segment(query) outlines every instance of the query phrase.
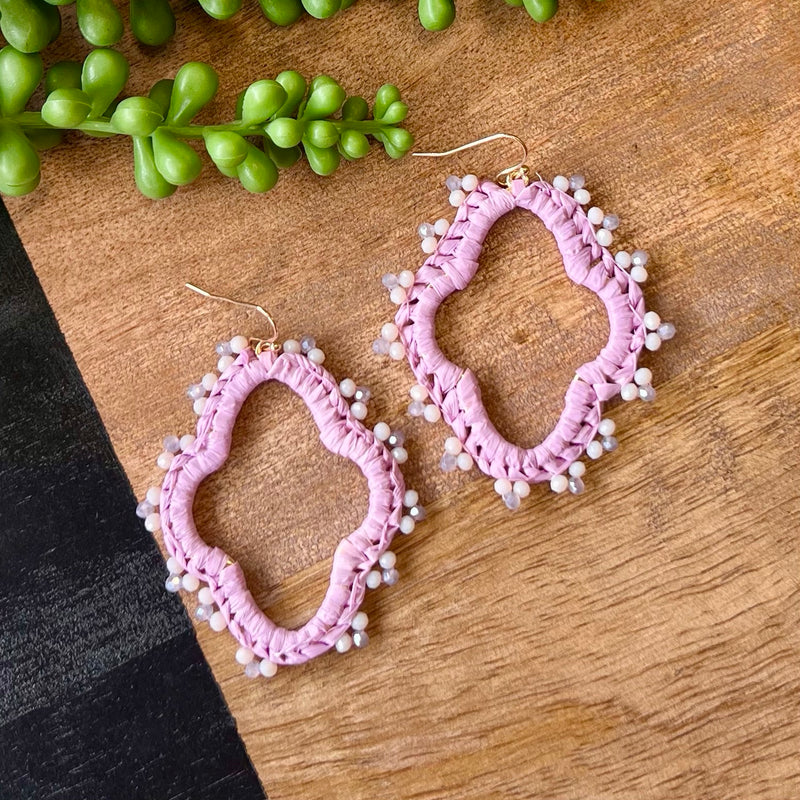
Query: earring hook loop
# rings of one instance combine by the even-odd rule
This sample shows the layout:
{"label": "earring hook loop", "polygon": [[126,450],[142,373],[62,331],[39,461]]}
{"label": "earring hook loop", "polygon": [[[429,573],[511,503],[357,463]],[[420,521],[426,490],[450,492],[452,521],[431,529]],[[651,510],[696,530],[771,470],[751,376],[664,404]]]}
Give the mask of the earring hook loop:
{"label": "earring hook loop", "polygon": [[269,349],[273,350],[277,349],[276,340],[278,337],[278,330],[273,318],[266,309],[259,304],[238,300],[221,295],[211,293],[191,283],[187,282],[185,287],[205,298],[223,302],[240,307],[254,310],[265,318],[270,326],[271,334],[269,338],[263,339],[252,339],[251,341],[255,343],[255,351],[258,356],[263,349]]}
{"label": "earring hook loop", "polygon": [[498,132],[469,142],[445,151],[429,152],[412,152],[411,156],[422,157],[445,157],[492,142],[500,140],[510,140],[515,142],[522,148],[523,154],[521,160],[497,173],[495,180],[501,185],[508,187],[513,179],[521,179],[527,184],[529,177],[529,169],[526,164],[528,152],[525,142],[519,137],[513,134]]}

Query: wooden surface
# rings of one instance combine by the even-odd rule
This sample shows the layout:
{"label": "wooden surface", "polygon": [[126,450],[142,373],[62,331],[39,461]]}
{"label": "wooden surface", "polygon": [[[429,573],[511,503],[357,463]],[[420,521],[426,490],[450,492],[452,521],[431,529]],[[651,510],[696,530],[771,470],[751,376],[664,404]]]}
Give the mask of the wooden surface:
{"label": "wooden surface", "polygon": [[[140,495],[158,477],[154,461],[163,434],[189,431],[193,417],[182,391],[213,364],[213,343],[256,324],[236,311],[204,302],[180,289],[185,280],[268,305],[286,335],[312,332],[329,355],[326,367],[373,387],[371,419],[402,423],[412,442],[407,482],[418,489],[432,514],[416,534],[397,543],[401,583],[367,597],[372,642],[367,650],[284,670],[272,681],[247,681],[233,659],[233,640],[203,629],[198,634],[271,798],[454,798],[786,800],[800,796],[800,557],[799,536],[800,298],[798,174],[800,170],[800,8],[796,2],[565,1],[556,21],[541,28],[498,0],[460,1],[458,23],[439,36],[420,31],[411,4],[363,0],[331,23],[307,20],[287,31],[271,29],[253,7],[229,24],[213,24],[188,2],[182,3],[180,38],[158,59],[125,45],[134,62],[131,89],[139,92],[189,58],[210,60],[221,72],[221,95],[207,118],[226,117],[241,86],[286,68],[333,74],[352,93],[368,93],[389,79],[400,86],[412,109],[409,124],[422,148],[443,148],[501,129],[530,141],[532,167],[546,176],[583,170],[596,203],[622,217],[617,243],[646,247],[653,257],[647,304],[678,325],[679,337],[643,362],[654,369],[658,402],[613,408],[621,448],[588,470],[586,495],[556,497],[539,486],[516,515],[506,512],[481,474],[445,476],[437,468],[446,428],[403,419],[409,371],[371,356],[370,343],[391,312],[379,275],[422,262],[415,225],[450,213],[441,182],[449,172],[491,173],[515,156],[496,146],[451,160],[390,163],[378,152],[324,180],[297,166],[266,197],[253,197],[208,169],[198,184],[159,204],[146,201],[133,189],[128,142],[84,141],[45,155],[42,189],[8,205],[128,474]],[[365,484],[354,467],[323,452],[300,400],[267,386],[247,402],[226,468],[202,487],[196,511],[209,540],[225,546],[242,562],[259,602],[281,623],[299,624],[321,600],[334,543],[355,526],[366,508]],[[474,284],[446,304],[437,322],[445,352],[478,373],[499,429],[523,444],[538,441],[554,422],[574,367],[602,345],[607,324],[593,297],[567,284],[553,242],[539,224],[518,213],[493,229]],[[84,53],[74,39],[50,57]]]}

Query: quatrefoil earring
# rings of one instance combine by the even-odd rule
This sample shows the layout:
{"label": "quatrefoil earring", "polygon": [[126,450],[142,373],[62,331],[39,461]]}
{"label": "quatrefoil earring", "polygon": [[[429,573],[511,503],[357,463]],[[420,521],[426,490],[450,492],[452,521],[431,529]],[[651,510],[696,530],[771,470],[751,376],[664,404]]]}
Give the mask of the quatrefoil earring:
{"label": "quatrefoil earring", "polygon": [[[150,532],[161,532],[168,557],[166,590],[197,592],[196,618],[208,622],[214,631],[229,630],[239,644],[235,656],[248,677],[272,677],[280,664],[300,664],[333,648],[342,653],[368,644],[367,614],[359,610],[367,590],[397,583],[396,556],[389,548],[396,533],[410,534],[426,514],[415,491],[406,489],[399,465],[407,460],[403,434],[380,421],[370,430],[362,423],[368,414],[369,390],[347,378],[338,383],[323,366],[325,355],[310,335],[288,339],[279,345],[277,328],[270,314],[259,305],[213,295],[187,283],[187,287],[204,296],[254,310],[267,321],[270,336],[258,339],[239,335],[216,345],[217,369],[206,374],[186,391],[198,418],[194,434],[166,436],[156,465],[167,472],[161,485],[151,487],[135,511]],[[223,465],[229,454],[234,424],[245,400],[255,388],[271,380],[289,387],[304,400],[319,430],[322,444],[331,452],[352,460],[361,470],[369,486],[368,514],[359,527],[340,542],[335,550],[328,589],[317,612],[303,627],[292,631],[278,626],[263,613],[248,590],[243,568],[222,549],[209,546],[198,532],[193,517],[193,501],[200,483]]]}
{"label": "quatrefoil earring", "polygon": [[[655,350],[675,335],[675,325],[646,310],[641,285],[647,278],[648,254],[642,250],[610,252],[619,218],[590,205],[591,198],[581,174],[554,177],[552,184],[539,177],[532,181],[524,142],[514,135],[498,133],[444,152],[412,153],[421,157],[445,157],[494,140],[511,139],[525,151],[521,160],[492,179],[479,180],[476,175],[449,176],[446,181],[450,205],[457,208],[455,220],[420,224],[421,249],[429,256],[415,274],[409,270],[383,276],[383,283],[397,309],[394,321],[384,324],[372,350],[398,360],[407,359],[417,382],[410,389],[409,413],[435,423],[442,418],[454,431],[446,440],[440,464],[443,471],[470,470],[475,464],[484,474],[495,479],[493,487],[512,511],[530,491],[530,484],[548,482],[553,492],[583,493],[586,467],[580,456],[594,460],[618,448],[614,421],[602,416],[603,404],[618,395],[624,400],[655,400],[651,370],[637,365],[642,349]],[[540,219],[555,238],[568,278],[594,292],[603,302],[609,317],[610,337],[594,361],[579,366],[566,392],[564,409],[554,429],[538,446],[525,449],[504,439],[488,417],[475,374],[448,361],[435,340],[435,315],[444,299],[467,286],[478,269],[478,260],[487,232],[500,217],[517,208],[526,209]]]}

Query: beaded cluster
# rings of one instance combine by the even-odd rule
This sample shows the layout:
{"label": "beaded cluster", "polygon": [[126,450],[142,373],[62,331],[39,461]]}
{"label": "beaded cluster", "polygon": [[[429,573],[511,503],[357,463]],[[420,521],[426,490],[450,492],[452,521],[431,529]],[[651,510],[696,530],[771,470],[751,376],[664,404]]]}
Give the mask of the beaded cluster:
{"label": "beaded cluster", "polygon": [[[418,274],[409,269],[383,275],[382,282],[398,312],[394,320],[383,325],[372,347],[374,353],[399,360],[409,357],[409,337],[415,337],[415,326],[403,327],[409,323],[408,308],[411,300],[420,301],[420,283],[430,288],[437,256],[448,257],[454,252],[452,241],[448,242],[448,249],[443,255],[439,249],[457,225],[465,226],[468,216],[457,212],[456,221],[452,223],[445,218],[419,224],[417,229],[422,251],[429,257]],[[583,175],[575,174],[570,177],[558,175],[550,185],[543,182],[537,185],[551,194],[571,196],[573,207],[589,207],[581,212],[589,235],[604,252],[612,245],[619,222],[618,216],[591,205],[591,198]],[[584,491],[585,462],[577,459],[558,464],[558,469],[531,477],[497,477],[493,487],[509,509],[518,509],[521,500],[530,494],[530,483],[547,481],[554,493],[570,492],[577,495]],[[442,419],[443,399],[440,395],[437,403],[431,402],[431,386],[417,382],[409,390],[408,415],[434,423]],[[607,255],[611,267],[619,268],[632,284],[642,284],[647,280],[649,257],[645,251],[619,249],[613,256]],[[665,321],[654,311],[645,311],[640,319],[643,333],[640,345],[650,351],[657,351],[663,342],[672,339],[676,331],[673,323]],[[597,437],[583,443],[583,451],[590,461],[618,449],[614,420],[601,417],[595,424]],[[651,369],[636,366],[630,381],[612,389],[626,401],[638,399],[648,402],[655,400]],[[440,467],[445,472],[471,469],[476,461],[465,449],[464,434],[449,436],[445,441]],[[450,205],[457,209],[470,203],[470,194],[481,186],[477,176],[470,174],[460,178],[453,174],[444,181]],[[441,354],[416,353],[411,359],[412,370],[424,354],[432,361],[441,361]],[[452,277],[446,266],[441,267],[447,277]],[[468,259],[477,257],[471,249]]]}
{"label": "beaded cluster", "polygon": [[[161,512],[170,471],[176,458],[182,454],[190,455],[200,443],[202,419],[211,395],[218,389],[218,382],[227,377],[237,361],[237,357],[262,358],[252,347],[253,340],[239,334],[216,345],[217,364],[216,371],[210,371],[188,387],[186,394],[198,419],[197,434],[169,435],[163,439],[161,451],[156,459],[157,466],[167,473],[163,486],[151,486],[136,507],[136,514],[150,533],[163,533]],[[213,580],[205,584],[174,551],[166,560],[168,574],[164,588],[172,594],[181,591],[198,594],[194,616],[200,622],[206,622],[213,631],[218,632],[232,626],[231,614],[226,615],[215,601]],[[398,505],[397,519],[386,536],[390,542],[394,530],[408,536],[426,516],[417,491],[403,488]],[[393,586],[399,581],[396,553],[384,547],[376,556],[374,565],[362,578],[363,587],[374,590],[382,585]],[[408,459],[404,434],[381,421],[375,424],[371,432],[371,440],[387,451],[389,461],[400,465]],[[354,419],[360,421],[367,417],[371,391],[349,377],[333,385],[333,393],[344,398]],[[288,339],[280,346],[270,344],[267,351],[273,360],[277,352],[305,358],[312,364],[321,367],[326,355],[317,345],[313,337],[306,335],[296,339]],[[352,615],[348,628],[330,643],[342,654],[354,647],[363,649],[369,642],[367,614],[359,610]],[[245,675],[252,678],[274,676],[279,668],[276,661],[257,654],[252,647],[242,645],[236,650],[235,659],[243,667]],[[164,535],[165,544],[170,548],[168,537]],[[298,658],[292,663],[299,663],[306,658]],[[326,648],[318,647],[314,654]]]}

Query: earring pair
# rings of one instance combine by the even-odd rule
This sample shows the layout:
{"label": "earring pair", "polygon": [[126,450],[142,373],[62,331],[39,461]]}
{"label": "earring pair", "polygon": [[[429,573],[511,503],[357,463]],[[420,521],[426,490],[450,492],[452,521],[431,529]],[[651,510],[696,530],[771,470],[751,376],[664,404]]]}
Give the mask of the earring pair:
{"label": "earring pair", "polygon": [[[417,382],[410,388],[409,414],[451,426],[440,465],[444,471],[477,467],[494,481],[494,488],[509,509],[517,509],[533,483],[548,482],[553,492],[583,492],[584,453],[592,460],[617,448],[614,422],[602,415],[603,405],[612,398],[654,400],[651,370],[637,366],[642,349],[655,350],[675,333],[674,327],[646,309],[640,284],[646,280],[647,253],[609,250],[619,219],[593,206],[582,175],[531,180],[524,143],[511,134],[496,134],[449,151],[413,155],[441,157],[498,139],[513,139],[525,149],[522,160],[483,182],[473,175],[447,178],[449,201],[457,210],[452,224],[444,219],[418,227],[427,258],[416,274],[409,270],[382,278],[396,309],[394,320],[384,325],[373,349],[396,360],[407,359]],[[228,628],[238,643],[235,657],[249,677],[272,677],[280,665],[300,664],[333,648],[340,652],[367,646],[368,617],[360,608],[367,590],[398,583],[399,574],[391,544],[396,533],[410,535],[426,515],[417,492],[406,488],[400,467],[408,458],[403,433],[382,421],[366,428],[370,391],[350,378],[338,381],[324,368],[325,354],[309,334],[279,342],[274,319],[261,305],[218,296],[187,283],[187,287],[205,297],[250,309],[264,317],[268,330],[265,339],[238,335],[216,346],[217,366],[186,391],[198,420],[194,434],[166,437],[156,463],[166,473],[161,486],[151,487],[136,510],[149,532],[161,532],[168,556],[166,590],[197,592],[196,616],[218,631]],[[335,549],[328,588],[319,609],[307,623],[294,631],[278,626],[260,610],[248,589],[242,567],[219,548],[209,547],[197,531],[191,508],[199,483],[223,465],[229,453],[234,422],[244,402],[256,387],[274,380],[292,389],[307,405],[326,449],[353,461],[366,477],[370,494],[367,516]],[[596,359],[579,367],[567,390],[564,409],[553,431],[536,448],[521,448],[502,438],[486,413],[476,375],[448,361],[436,342],[434,321],[437,310],[448,296],[466,287],[476,272],[483,242],[494,221],[515,208],[525,208],[542,220],[557,242],[569,278],[599,295],[609,315],[610,337]]]}

